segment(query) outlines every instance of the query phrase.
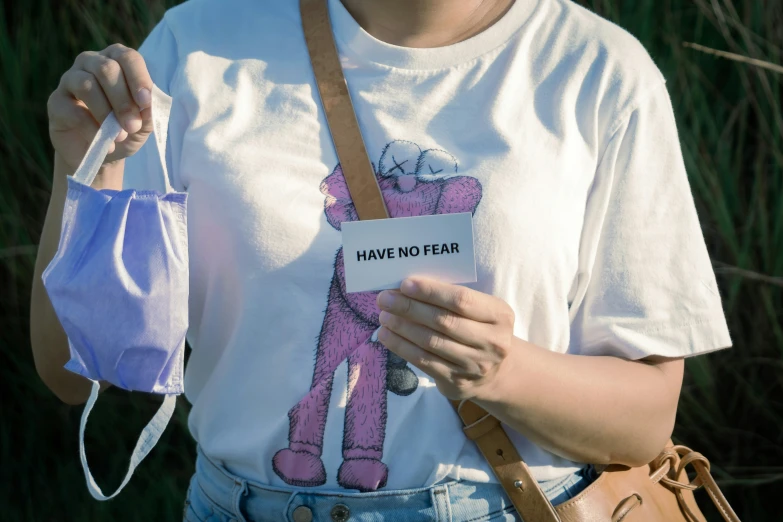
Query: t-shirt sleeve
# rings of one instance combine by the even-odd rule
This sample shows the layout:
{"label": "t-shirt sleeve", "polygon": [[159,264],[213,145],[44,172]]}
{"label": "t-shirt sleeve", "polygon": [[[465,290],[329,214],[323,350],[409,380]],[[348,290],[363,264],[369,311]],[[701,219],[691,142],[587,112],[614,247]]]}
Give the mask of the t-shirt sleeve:
{"label": "t-shirt sleeve", "polygon": [[713,270],[704,239],[686,172],[669,94],[662,82],[644,95],[612,131],[598,166],[587,202],[580,248],[577,290],[572,300],[569,353],[588,355],[610,355],[635,360],[650,356],[685,357],[728,347],[732,344]]}
{"label": "t-shirt sleeve", "polygon": [[[164,17],[156,26],[147,37],[138,50],[143,57],[154,84],[164,92],[174,98],[170,115],[167,145],[165,154],[170,182],[174,190],[184,191],[178,172],[182,135],[187,124],[185,113],[176,96],[174,83],[179,65],[177,42]],[[123,180],[123,188],[165,191],[163,180],[164,175],[154,138],[150,137],[134,155],[126,159]]]}

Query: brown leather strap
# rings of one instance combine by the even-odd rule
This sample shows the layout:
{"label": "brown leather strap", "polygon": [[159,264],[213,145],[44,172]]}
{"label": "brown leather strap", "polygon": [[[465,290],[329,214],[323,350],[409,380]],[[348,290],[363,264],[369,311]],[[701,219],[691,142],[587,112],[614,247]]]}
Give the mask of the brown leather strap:
{"label": "brown leather strap", "polygon": [[361,220],[388,218],[388,213],[362,138],[340,63],[329,20],[327,0],[300,0],[300,9],[305,37],[310,55],[311,62],[332,138],[345,180],[358,215]]}
{"label": "brown leather strap", "polygon": [[703,487],[707,490],[707,492],[722,515],[726,522],[740,522],[739,518],[730,505],[720,489],[709,471],[708,466],[706,469],[702,462],[693,462],[695,470],[696,468],[697,476],[701,479]]}
{"label": "brown leather strap", "polygon": [[[678,445],[666,449],[675,453],[680,459],[672,476],[677,477],[687,465],[692,464],[697,475],[695,480],[688,485],[666,476],[661,478],[661,482],[674,489],[682,506],[685,505],[679,491],[685,489],[696,490],[699,486],[703,486],[726,522],[740,522],[739,518],[729,504],[710,472],[710,461],[700,453],[696,452],[685,446]],[[693,516],[688,508],[683,506],[683,511]],[[661,455],[658,460],[663,460]]]}
{"label": "brown leather strap", "polygon": [[[313,69],[330,131],[350,194],[360,220],[389,218],[383,198],[365,148],[336,49],[329,19],[327,0],[299,0],[302,23]],[[455,407],[466,426],[465,434],[478,445],[521,517],[527,522],[560,522],[559,517],[509,439],[498,420],[473,403],[467,401]]]}
{"label": "brown leather strap", "polygon": [[[643,502],[642,497],[635,493],[621,500],[612,516],[611,522],[622,522],[629,516],[632,511],[641,506]],[[688,522],[698,522],[694,520]]]}
{"label": "brown leather strap", "polygon": [[451,401],[465,426],[464,430],[467,437],[474,441],[492,469],[522,519],[526,522],[560,522],[559,516],[524,462],[499,421],[474,402],[468,401]]}

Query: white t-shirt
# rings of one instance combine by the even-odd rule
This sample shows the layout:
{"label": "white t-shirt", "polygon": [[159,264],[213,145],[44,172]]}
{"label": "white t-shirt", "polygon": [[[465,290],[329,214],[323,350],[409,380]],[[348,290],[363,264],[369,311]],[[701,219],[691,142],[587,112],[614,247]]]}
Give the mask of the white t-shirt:
{"label": "white t-shirt", "polygon": [[[347,81],[369,155],[379,179],[392,179],[384,193],[392,215],[473,211],[478,282],[467,286],[506,300],[516,313],[515,336],[554,351],[638,359],[652,355],[687,357],[732,345],[684,166],[670,100],[661,73],[640,43],[627,32],[568,0],[518,0],[496,24],[466,41],[440,48],[416,49],[389,45],[366,34],[338,0],[329,0],[332,22]],[[186,396],[193,405],[188,427],[204,452],[245,478],[276,486],[313,486],[325,491],[356,490],[370,468],[389,467],[385,489],[415,488],[453,479],[495,481],[474,444],[463,436],[457,416],[429,377],[415,369],[419,384],[410,395],[378,391],[386,386],[384,371],[367,372],[349,392],[348,365],[339,352],[362,348],[366,356],[351,359],[354,373],[384,349],[368,339],[378,322],[368,298],[346,296],[340,289],[340,221],[354,216],[344,193],[337,159],[314,82],[296,0],[192,0],[167,12],[141,48],[154,81],[174,99],[167,154],[173,187],[188,191],[188,226],[191,267],[189,342],[193,349],[185,374]],[[582,467],[541,449],[506,428],[538,480],[558,478]],[[126,166],[125,187],[163,189],[153,139]],[[317,363],[327,370],[319,381],[322,398],[294,408],[309,392]],[[355,467],[352,481],[339,473],[344,458],[370,461],[369,468]],[[374,386],[377,403],[361,404],[361,395]],[[329,363],[339,362],[329,391]],[[298,464],[275,462],[286,451]],[[326,197],[342,202],[326,213]]]}

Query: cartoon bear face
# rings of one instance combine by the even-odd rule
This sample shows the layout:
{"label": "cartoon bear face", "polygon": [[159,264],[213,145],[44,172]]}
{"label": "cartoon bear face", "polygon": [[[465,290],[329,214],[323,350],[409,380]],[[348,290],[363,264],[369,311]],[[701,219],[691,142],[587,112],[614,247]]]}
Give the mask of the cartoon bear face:
{"label": "cartoon bear face", "polygon": [[[446,151],[435,149],[423,150],[413,142],[398,140],[385,145],[374,171],[390,216],[394,218],[466,212],[474,212],[481,198],[482,192],[481,184],[475,178],[457,175],[458,165],[455,158]],[[339,163],[334,170],[321,184],[320,188],[325,197],[325,214],[329,224],[339,231],[342,222],[359,220]],[[353,310],[365,320],[375,324],[380,311],[375,303],[378,292],[366,292],[349,294],[345,292],[345,279],[342,249],[339,250],[335,265],[341,292]]]}
{"label": "cartoon bear face", "polygon": [[[423,150],[413,142],[397,140],[385,145],[377,164],[373,166],[379,186],[391,217],[407,217],[462,212],[474,212],[481,197],[481,185],[476,179],[464,176],[457,176],[458,165],[455,158],[446,151],[435,149]],[[325,197],[325,211],[328,222],[339,231],[341,222],[359,220],[339,163],[332,173],[322,183],[320,188]]]}

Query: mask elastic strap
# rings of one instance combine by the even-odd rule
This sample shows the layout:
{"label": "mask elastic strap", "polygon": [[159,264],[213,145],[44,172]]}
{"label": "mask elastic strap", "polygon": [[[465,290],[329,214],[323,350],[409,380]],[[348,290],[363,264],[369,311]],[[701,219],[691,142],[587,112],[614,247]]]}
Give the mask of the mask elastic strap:
{"label": "mask elastic strap", "polygon": [[[89,147],[82,161],[73,176],[74,180],[85,185],[91,185],[96,177],[112,143],[117,137],[122,129],[113,111],[105,119]],[[155,140],[162,169],[166,193],[173,192],[169,179],[166,160],[166,147],[169,121],[172,99],[153,84],[152,93],[152,102],[151,106]]]}
{"label": "mask elastic strap", "polygon": [[121,484],[114,493],[109,496],[105,496],[95,481],[88,466],[85,451],[84,438],[87,419],[98,397],[100,386],[97,381],[93,381],[91,393],[83,411],[80,424],[80,457],[87,484],[88,489],[93,497],[98,500],[107,500],[116,496],[128,483],[137,467],[155,446],[170,420],[174,411],[176,403],[176,395],[166,395],[162,404],[158,410],[142,432],[130,458],[129,468]]}

